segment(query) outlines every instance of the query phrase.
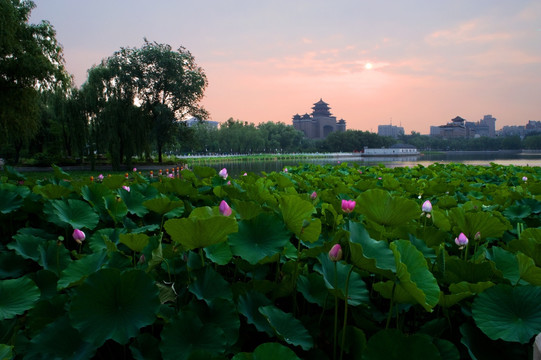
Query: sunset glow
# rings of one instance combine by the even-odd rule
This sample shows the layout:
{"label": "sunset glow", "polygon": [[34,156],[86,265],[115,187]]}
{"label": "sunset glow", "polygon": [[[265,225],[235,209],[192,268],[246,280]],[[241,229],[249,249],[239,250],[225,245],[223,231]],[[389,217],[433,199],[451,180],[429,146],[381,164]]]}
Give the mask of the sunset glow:
{"label": "sunset glow", "polygon": [[416,0],[412,3],[389,1],[380,4],[346,0],[336,3],[302,0],[294,2],[254,2],[243,0],[231,3],[214,0],[203,2],[158,2],[150,8],[141,0],[134,0],[128,8],[120,2],[77,2],[66,0],[36,0],[31,22],[47,20],[56,28],[57,38],[64,48],[67,70],[74,75],[77,87],[85,82],[88,68],[124,47],[141,47],[144,38],[176,47],[183,46],[193,54],[198,65],[204,69],[209,83],[203,103],[214,121],[224,122],[229,118],[255,123],[272,121],[290,124],[294,114],[307,112],[321,98],[330,105],[333,115],[346,120],[348,129],[376,131],[379,124],[386,124],[391,117],[409,133],[413,130],[427,134],[431,125],[441,125],[458,115],[469,121],[477,121],[487,114],[494,115],[498,129],[506,125],[523,125],[530,120],[541,120],[541,110],[538,99],[541,89],[541,54],[539,25],[541,3],[532,0],[517,2],[499,0],[488,2],[460,1],[436,4],[427,0]]}

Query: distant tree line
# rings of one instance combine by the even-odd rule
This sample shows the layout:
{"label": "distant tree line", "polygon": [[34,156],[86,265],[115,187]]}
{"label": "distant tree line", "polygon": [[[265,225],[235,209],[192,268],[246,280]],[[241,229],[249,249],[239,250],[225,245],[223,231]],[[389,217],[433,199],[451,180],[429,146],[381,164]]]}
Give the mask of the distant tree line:
{"label": "distant tree line", "polygon": [[202,121],[190,127],[180,120],[189,115],[202,119],[208,118],[208,114],[199,104],[207,84],[206,76],[189,51],[182,47],[174,51],[169,45],[146,41],[141,48],[123,48],[90,69],[85,83],[79,89],[73,86],[71,77],[65,70],[62,48],[56,40],[54,28],[47,22],[32,26],[28,22],[34,3],[30,1],[0,0],[0,11],[2,23],[0,41],[0,156],[15,165],[22,158],[31,159],[31,163],[42,165],[85,162],[93,165],[102,158],[111,163],[116,170],[123,166],[131,167],[133,159],[140,161],[162,160],[163,154],[262,153],[293,152],[349,152],[362,151],[364,147],[387,147],[399,142],[411,144],[422,150],[464,150],[541,149],[541,134],[534,134],[522,140],[518,137],[459,139],[442,139],[414,133],[395,139],[364,131],[351,130],[331,133],[326,139],[314,140],[306,138],[303,133],[284,123],[267,122],[258,125],[230,118],[217,129]]}

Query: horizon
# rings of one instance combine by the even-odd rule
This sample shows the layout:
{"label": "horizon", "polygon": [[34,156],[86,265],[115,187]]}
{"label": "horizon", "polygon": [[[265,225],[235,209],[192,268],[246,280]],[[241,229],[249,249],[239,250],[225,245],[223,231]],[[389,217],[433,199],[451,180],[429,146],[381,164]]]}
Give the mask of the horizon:
{"label": "horizon", "polygon": [[408,135],[412,130],[427,135],[431,126],[444,125],[457,115],[473,123],[490,114],[497,119],[496,128],[525,124],[530,120],[541,120],[541,107],[537,98],[541,92],[541,4],[534,1],[515,2],[482,0],[471,3],[464,0],[436,4],[426,0],[417,0],[406,3],[395,1],[373,3],[345,0],[330,4],[324,1],[310,1],[255,3],[246,0],[224,3],[216,0],[182,4],[165,1],[150,6],[140,0],[110,3],[103,0],[80,2],[64,0],[35,0],[36,7],[31,14],[30,23],[48,20],[56,30],[56,38],[63,47],[67,71],[74,76],[75,85],[79,87],[85,82],[87,69],[124,47],[142,47],[143,39],[171,45],[173,49],[183,46],[193,54],[196,62],[205,71],[209,83],[202,104],[209,112],[212,120],[222,123],[230,118],[255,124],[270,121],[291,125],[293,114],[311,113],[311,106],[321,98],[329,105],[333,115],[346,121],[346,129],[376,132],[378,125],[401,125]]}

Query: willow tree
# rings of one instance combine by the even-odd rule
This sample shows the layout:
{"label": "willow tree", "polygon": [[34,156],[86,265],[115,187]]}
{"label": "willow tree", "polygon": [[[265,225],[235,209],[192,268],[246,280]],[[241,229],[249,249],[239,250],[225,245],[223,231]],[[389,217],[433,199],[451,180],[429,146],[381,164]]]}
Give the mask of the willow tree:
{"label": "willow tree", "polygon": [[64,68],[64,63],[61,46],[57,43],[55,30],[50,23],[44,21],[36,25],[28,23],[31,11],[36,5],[31,1],[9,0],[0,0],[0,140],[5,143],[10,143],[15,150],[15,161],[18,161],[20,151],[24,143],[32,139],[39,130],[40,118],[39,104],[40,98],[39,93],[59,86],[68,87],[71,80]]}
{"label": "willow tree", "polygon": [[130,168],[132,155],[141,155],[145,137],[148,132],[147,123],[142,109],[137,103],[137,90],[136,79],[137,67],[130,59],[133,55],[133,50],[127,49],[122,49],[89,70],[88,80],[83,84],[81,91],[87,115],[90,122],[91,139],[90,144],[91,154],[96,150],[101,153],[105,149],[110,153],[113,169],[119,169],[121,163],[125,161],[126,165]]}
{"label": "willow tree", "polygon": [[145,39],[143,47],[132,52],[135,57],[133,61],[137,69],[137,73],[133,74],[136,79],[137,87],[137,97],[148,114],[151,121],[151,127],[157,150],[159,162],[162,163],[162,154],[164,145],[173,140],[175,122],[182,119],[188,115],[205,118],[209,115],[198,103],[203,97],[207,82],[206,76],[201,68],[196,63],[191,53],[182,46],[174,52],[170,46],[165,44],[151,43]]}
{"label": "willow tree", "polygon": [[[156,146],[160,164],[162,160],[163,149],[166,144],[174,140],[176,122],[189,115],[206,118],[207,114],[198,104],[207,85],[207,79],[202,69],[197,66],[191,53],[182,47],[175,51],[168,45],[147,42],[146,38],[142,48],[123,48],[90,70],[88,80],[83,86],[94,124],[93,129],[99,134],[105,133],[109,135],[96,137],[96,143],[101,139],[109,139],[111,135],[118,137],[119,143],[137,140],[134,146],[140,146],[142,142],[139,135],[142,131],[151,137]],[[111,144],[109,150],[114,157],[118,154],[114,148],[117,144]],[[118,127],[110,126],[112,122],[117,122]],[[126,136],[120,135],[118,131],[123,131]],[[120,149],[131,149],[131,145]],[[125,118],[131,115],[131,120]]]}

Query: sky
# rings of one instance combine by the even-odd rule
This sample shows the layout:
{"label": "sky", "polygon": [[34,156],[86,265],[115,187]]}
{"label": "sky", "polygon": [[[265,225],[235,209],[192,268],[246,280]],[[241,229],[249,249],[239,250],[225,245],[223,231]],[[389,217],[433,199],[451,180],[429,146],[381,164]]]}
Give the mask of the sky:
{"label": "sky", "polygon": [[122,48],[141,48],[145,39],[171,45],[175,50],[181,46],[190,51],[207,76],[208,84],[202,104],[214,121],[223,122],[230,118],[256,124],[269,121],[291,124],[293,115],[311,113],[313,104],[322,99],[329,105],[334,116],[346,120],[347,129],[377,132],[378,125],[391,124],[404,127],[406,133],[413,131],[428,134],[431,125],[443,125],[458,115],[474,123],[489,114],[496,118],[497,130],[506,125],[524,125],[530,120],[541,120],[541,1],[535,0],[407,0],[366,1],[362,0],[200,0],[196,1],[174,0],[143,1],[139,0],[34,0],[36,5],[29,22],[49,21],[55,29],[57,39],[63,47],[67,71],[73,75],[77,88],[86,81],[88,69]]}

